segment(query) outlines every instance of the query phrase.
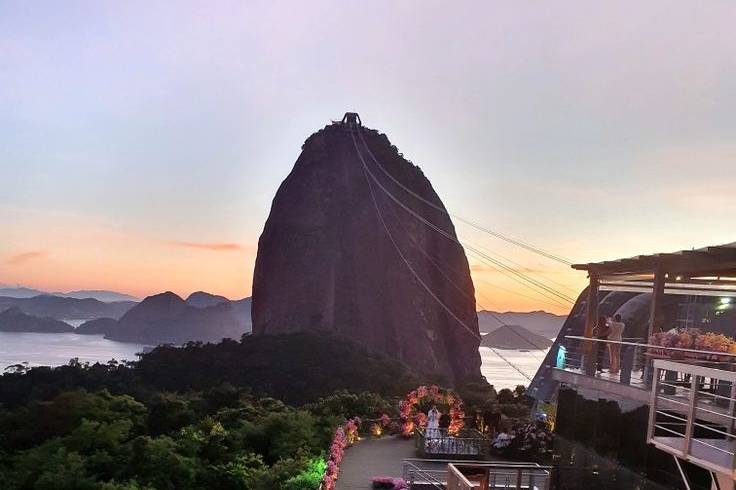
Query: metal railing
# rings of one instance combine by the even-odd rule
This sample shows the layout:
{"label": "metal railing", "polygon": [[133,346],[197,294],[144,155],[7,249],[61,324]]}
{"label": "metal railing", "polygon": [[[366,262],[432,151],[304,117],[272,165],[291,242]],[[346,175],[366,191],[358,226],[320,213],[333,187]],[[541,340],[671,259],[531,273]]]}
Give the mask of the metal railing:
{"label": "metal railing", "polygon": [[431,467],[433,468],[419,466],[422,464],[415,460],[404,460],[402,466],[403,479],[411,489],[419,485],[426,486],[430,486],[437,489],[442,490],[446,489],[447,475],[447,469]]}
{"label": "metal railing", "polygon": [[444,459],[404,459],[403,464],[403,478],[408,484],[410,489],[427,486],[451,490],[488,490],[501,489],[534,490],[547,490],[550,485],[552,467],[539,465],[535,463],[513,462],[463,461]]}
{"label": "metal railing", "polygon": [[653,366],[654,373],[651,394],[647,441],[662,450],[682,459],[690,461],[711,471],[733,475],[736,467],[736,372],[664,360],[655,360]]}
{"label": "metal railing", "polygon": [[551,482],[551,467],[547,467],[528,463],[487,463],[483,464],[451,463],[448,467],[448,490],[467,490],[471,489],[484,490],[505,489],[528,490],[547,490]]}
{"label": "metal railing", "polygon": [[490,448],[490,439],[485,435],[474,429],[463,429],[456,435],[452,435],[445,429],[417,429],[415,433],[415,444],[419,456],[424,457],[436,457],[440,456],[449,457],[480,458],[487,456]]}
{"label": "metal railing", "polygon": [[453,465],[449,463],[447,474],[447,484],[446,486],[447,490],[474,490],[474,484],[467,479],[460,471],[460,470]]}
{"label": "metal railing", "polygon": [[[616,341],[578,336],[566,336],[558,348],[555,364],[556,368],[620,383],[640,387],[648,390],[651,386],[653,375],[653,364],[656,359],[683,360],[689,364],[716,368],[728,371],[736,369],[736,354],[677,347],[667,347],[645,343],[643,339],[625,338],[621,341]],[[593,362],[586,362],[586,356],[594,357]]]}

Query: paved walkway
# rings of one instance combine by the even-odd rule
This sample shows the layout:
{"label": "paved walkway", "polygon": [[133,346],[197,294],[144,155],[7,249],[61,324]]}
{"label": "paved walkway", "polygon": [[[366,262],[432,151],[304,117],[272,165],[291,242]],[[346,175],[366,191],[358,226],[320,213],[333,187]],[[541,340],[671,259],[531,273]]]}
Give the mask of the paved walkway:
{"label": "paved walkway", "polygon": [[380,439],[368,439],[362,440],[346,450],[345,455],[340,465],[340,473],[336,486],[336,490],[366,490],[371,488],[370,479],[375,476],[383,476],[402,477],[402,459],[415,457],[414,440],[395,437],[385,437]]}

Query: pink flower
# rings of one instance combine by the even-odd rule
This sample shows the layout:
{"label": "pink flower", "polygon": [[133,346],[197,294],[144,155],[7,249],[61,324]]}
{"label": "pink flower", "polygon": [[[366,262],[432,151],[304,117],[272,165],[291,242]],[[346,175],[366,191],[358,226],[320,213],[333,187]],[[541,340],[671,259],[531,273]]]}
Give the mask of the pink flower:
{"label": "pink flower", "polygon": [[430,394],[434,400],[438,400],[440,393],[439,387],[436,385],[431,385],[429,389]]}
{"label": "pink flower", "polygon": [[323,478],[322,482],[322,486],[323,490],[334,490],[335,488],[335,481],[331,476],[326,473]]}
{"label": "pink flower", "polygon": [[427,387],[423,385],[423,386],[418,387],[416,391],[417,391],[417,395],[419,399],[421,399],[427,396],[428,392],[428,391]]}

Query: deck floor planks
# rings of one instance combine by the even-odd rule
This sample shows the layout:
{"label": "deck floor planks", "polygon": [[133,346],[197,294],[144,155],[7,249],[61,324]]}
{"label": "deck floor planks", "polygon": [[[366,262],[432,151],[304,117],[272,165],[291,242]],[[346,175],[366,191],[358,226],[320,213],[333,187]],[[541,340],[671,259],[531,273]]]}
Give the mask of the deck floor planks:
{"label": "deck floor planks", "polygon": [[380,439],[368,439],[362,440],[346,450],[344,457],[340,465],[340,471],[335,490],[364,490],[372,488],[370,479],[375,476],[381,476],[402,477],[402,459],[415,457],[414,441],[410,439],[403,439],[399,437],[385,437]]}

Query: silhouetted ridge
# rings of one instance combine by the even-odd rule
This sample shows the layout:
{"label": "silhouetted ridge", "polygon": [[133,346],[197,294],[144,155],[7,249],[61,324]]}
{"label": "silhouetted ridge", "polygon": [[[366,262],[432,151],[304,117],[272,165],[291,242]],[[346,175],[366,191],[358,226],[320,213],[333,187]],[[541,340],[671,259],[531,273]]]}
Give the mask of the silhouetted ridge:
{"label": "silhouetted ridge", "polygon": [[191,293],[187,298],[186,302],[188,305],[200,308],[204,307],[213,306],[224,302],[228,302],[229,300],[223,296],[218,295],[214,295],[203,291],[199,291]]}
{"label": "silhouetted ridge", "polygon": [[74,330],[72,326],[64,322],[48,317],[38,317],[26,314],[19,307],[12,307],[0,312],[0,331],[11,332],[61,333],[64,332],[70,332]]}
{"label": "silhouetted ridge", "polygon": [[[167,343],[180,344],[190,341],[216,342],[226,338],[238,339],[245,333],[250,331],[249,325],[242,320],[242,312],[227,299],[211,306],[198,307],[190,305],[173,292],[165,292],[148,297],[125,314],[115,325],[98,323],[86,326],[86,329],[95,330],[100,329],[105,331],[106,337],[114,340],[153,344]],[[207,295],[216,298],[216,296],[203,293],[199,296]]]}

